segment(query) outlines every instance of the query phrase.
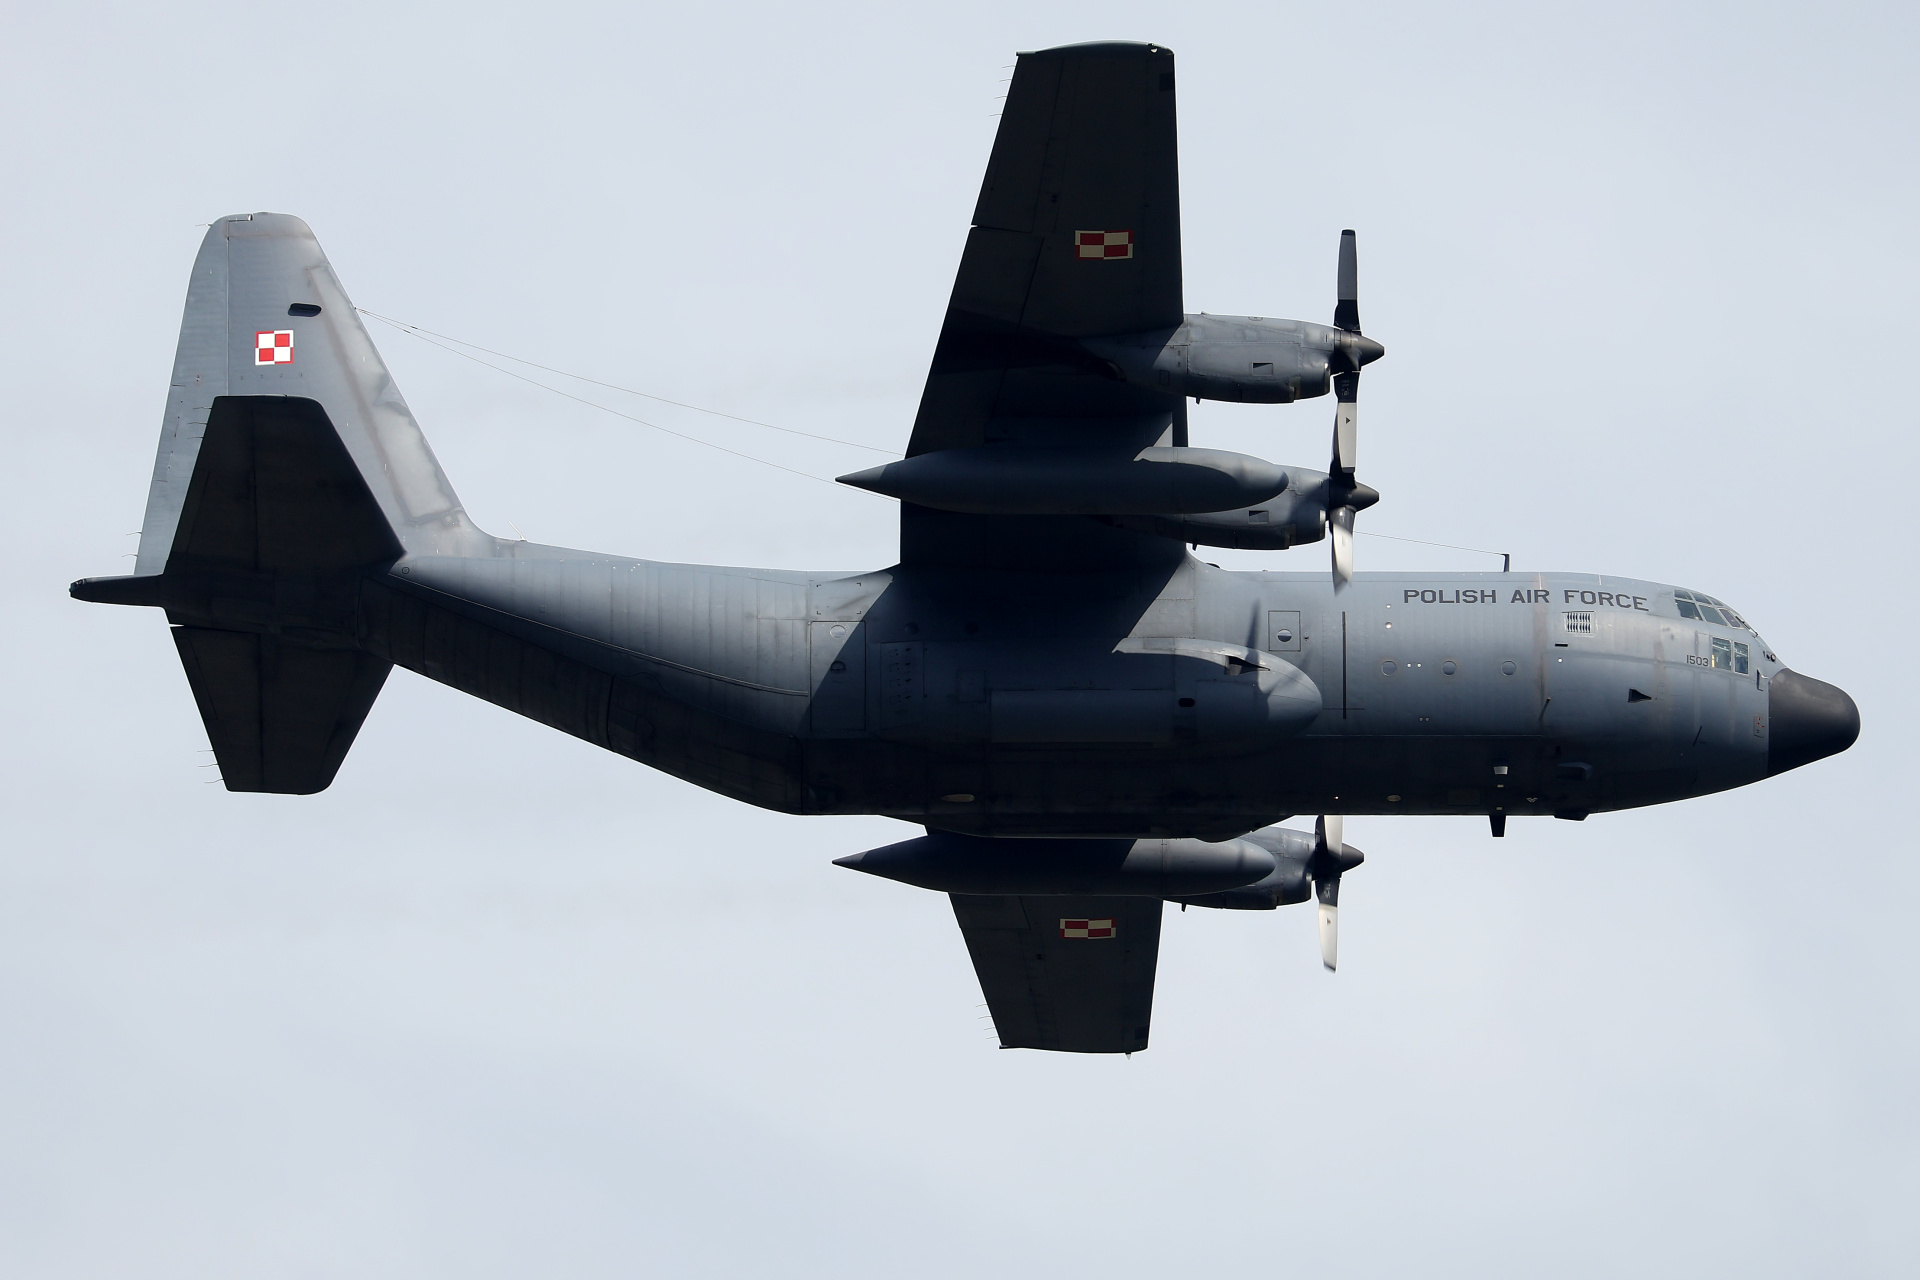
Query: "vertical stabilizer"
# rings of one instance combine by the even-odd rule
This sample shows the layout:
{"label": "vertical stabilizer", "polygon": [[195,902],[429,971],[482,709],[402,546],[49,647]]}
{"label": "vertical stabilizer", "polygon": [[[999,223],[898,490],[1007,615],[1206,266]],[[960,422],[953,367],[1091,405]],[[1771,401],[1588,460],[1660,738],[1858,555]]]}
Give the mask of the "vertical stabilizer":
{"label": "vertical stabilizer", "polygon": [[312,232],[299,217],[259,212],[219,219],[210,226],[193,268],[135,572],[140,576],[161,575],[172,552],[202,439],[216,397],[288,396],[320,403],[399,543],[411,554],[486,554],[491,542],[472,525]]}

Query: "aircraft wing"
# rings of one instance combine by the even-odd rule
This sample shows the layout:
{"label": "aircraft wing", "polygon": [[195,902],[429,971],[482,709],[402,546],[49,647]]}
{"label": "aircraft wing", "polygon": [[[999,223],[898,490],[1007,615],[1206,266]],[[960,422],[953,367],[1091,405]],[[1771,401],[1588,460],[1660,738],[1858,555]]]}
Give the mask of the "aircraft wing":
{"label": "aircraft wing", "polygon": [[[1155,45],[1108,43],[1069,46],[1020,55],[906,455],[998,443],[1066,445],[1095,442],[1139,448],[1185,436],[1181,397],[1123,383],[1078,339],[1175,328],[1183,317],[1173,54]],[[1010,567],[1008,560],[1029,560],[1036,549],[1098,567],[1162,556],[1178,544],[1121,533],[1083,518],[967,516],[902,504],[902,561],[971,567]]]}
{"label": "aircraft wing", "polygon": [[1147,1048],[1162,915],[1161,899],[1140,897],[952,895],[951,900],[1003,1047],[1091,1053],[1135,1052]]}

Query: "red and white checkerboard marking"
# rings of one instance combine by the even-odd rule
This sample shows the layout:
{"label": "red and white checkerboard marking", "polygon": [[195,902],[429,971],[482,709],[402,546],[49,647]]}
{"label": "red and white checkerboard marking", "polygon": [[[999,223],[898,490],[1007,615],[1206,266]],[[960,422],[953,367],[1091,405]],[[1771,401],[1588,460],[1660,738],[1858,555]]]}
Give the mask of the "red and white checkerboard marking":
{"label": "red and white checkerboard marking", "polygon": [[1111,231],[1081,230],[1075,232],[1076,258],[1083,260],[1129,259],[1133,257],[1133,233],[1129,230]]}
{"label": "red and white checkerboard marking", "polygon": [[256,335],[255,362],[258,366],[293,363],[294,356],[292,331],[257,331]]}
{"label": "red and white checkerboard marking", "polygon": [[1062,918],[1059,923],[1059,936],[1064,939],[1111,939],[1117,934],[1116,921],[1112,918],[1078,919],[1070,919]]}

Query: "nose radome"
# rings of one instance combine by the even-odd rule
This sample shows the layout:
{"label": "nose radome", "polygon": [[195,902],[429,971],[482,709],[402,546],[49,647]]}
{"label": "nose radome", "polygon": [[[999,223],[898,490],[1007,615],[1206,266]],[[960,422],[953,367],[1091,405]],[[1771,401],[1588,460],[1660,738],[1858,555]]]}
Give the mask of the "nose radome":
{"label": "nose radome", "polygon": [[1773,776],[1847,749],[1858,737],[1860,726],[1859,710],[1851,697],[1837,686],[1782,668],[1769,682],[1769,707],[1768,776]]}

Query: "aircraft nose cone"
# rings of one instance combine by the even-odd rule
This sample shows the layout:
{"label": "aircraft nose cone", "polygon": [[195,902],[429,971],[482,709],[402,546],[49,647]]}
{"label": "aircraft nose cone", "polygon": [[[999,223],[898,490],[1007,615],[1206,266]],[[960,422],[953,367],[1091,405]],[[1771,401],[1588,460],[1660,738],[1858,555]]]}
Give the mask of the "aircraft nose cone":
{"label": "aircraft nose cone", "polygon": [[1845,750],[1855,742],[1860,729],[1860,715],[1852,698],[1837,686],[1782,668],[1769,683],[1769,715],[1768,776],[1772,776]]}

